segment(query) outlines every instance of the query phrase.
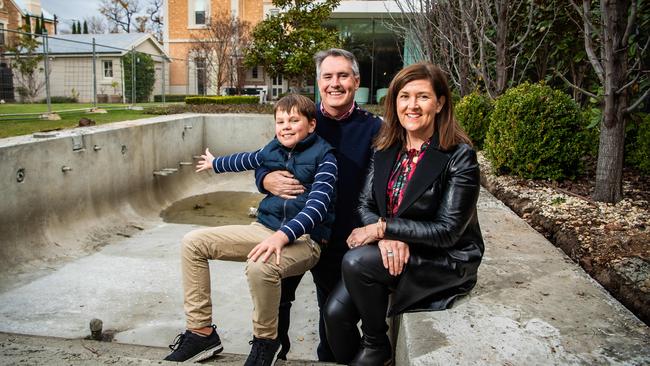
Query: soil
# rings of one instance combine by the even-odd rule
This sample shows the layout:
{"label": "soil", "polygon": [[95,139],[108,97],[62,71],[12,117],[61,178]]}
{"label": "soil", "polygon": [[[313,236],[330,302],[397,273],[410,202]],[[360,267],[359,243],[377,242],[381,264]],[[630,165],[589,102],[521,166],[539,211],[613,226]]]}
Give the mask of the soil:
{"label": "soil", "polygon": [[590,197],[594,190],[595,173],[594,164],[590,163],[585,175],[574,181],[556,182],[526,179],[510,176],[498,176],[494,174],[488,161],[479,153],[483,186],[554,244],[562,250],[642,321],[650,326],[650,178],[628,168],[624,172],[623,185],[624,199],[616,204],[610,204],[593,201]]}

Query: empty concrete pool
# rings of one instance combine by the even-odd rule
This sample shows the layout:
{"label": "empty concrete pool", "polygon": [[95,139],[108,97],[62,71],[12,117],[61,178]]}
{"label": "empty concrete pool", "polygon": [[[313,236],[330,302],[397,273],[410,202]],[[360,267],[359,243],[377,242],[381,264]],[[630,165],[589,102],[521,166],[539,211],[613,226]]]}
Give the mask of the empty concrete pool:
{"label": "empty concrete pool", "polygon": [[[249,222],[248,211],[259,199],[251,173],[233,174],[194,173],[195,157],[208,145],[215,154],[257,150],[274,135],[271,115],[205,115],[187,114],[0,140],[0,341],[0,364],[118,364],[161,359],[167,350],[101,342],[86,348],[85,341],[20,337],[15,333],[74,338],[87,337],[89,320],[101,318],[105,332],[117,342],[165,347],[184,326],[179,252],[182,235],[199,226]],[[396,365],[641,365],[650,364],[650,330],[565,255],[490,194],[482,190],[477,208],[487,248],[479,272],[479,282],[470,295],[446,311],[403,314],[395,324]],[[242,263],[216,261],[212,263],[214,316],[227,353],[248,354],[251,335],[251,304]],[[304,279],[293,307],[291,335],[293,345],[290,359],[315,359],[317,338],[317,307],[311,278]],[[109,358],[120,349],[130,360]],[[234,362],[218,359],[228,365],[242,364],[241,357]],[[44,343],[56,345],[45,349]]]}
{"label": "empty concrete pool", "polygon": [[[179,252],[181,236],[200,225],[217,225],[252,221],[247,210],[259,201],[252,173],[230,174],[194,173],[195,157],[208,147],[216,154],[256,150],[273,137],[272,117],[268,115],[228,115],[209,116],[191,115],[163,117],[0,140],[0,168],[2,199],[0,214],[0,264],[0,331],[5,332],[75,338],[88,336],[88,322],[93,318],[102,319],[105,330],[119,342],[166,347],[184,327]],[[214,319],[219,328],[226,352],[248,354],[251,337],[251,303],[242,263],[212,262]],[[305,279],[294,309],[292,358],[314,359],[317,335],[317,308],[310,279]]]}

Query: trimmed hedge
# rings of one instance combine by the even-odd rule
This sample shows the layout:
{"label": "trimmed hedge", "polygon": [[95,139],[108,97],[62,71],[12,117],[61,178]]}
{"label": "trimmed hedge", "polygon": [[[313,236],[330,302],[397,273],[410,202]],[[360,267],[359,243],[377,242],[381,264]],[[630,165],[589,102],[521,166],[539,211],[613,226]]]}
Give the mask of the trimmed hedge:
{"label": "trimmed hedge", "polygon": [[494,108],[494,104],[489,96],[475,91],[461,99],[455,106],[454,113],[456,118],[474,144],[477,149],[483,149],[485,137],[488,130],[490,114]]}
{"label": "trimmed hedge", "polygon": [[[165,102],[184,102],[186,97],[198,97],[199,95],[174,94],[166,94],[165,97]],[[162,102],[162,95],[154,95],[154,102]]]}
{"label": "trimmed hedge", "polygon": [[194,105],[203,104],[255,104],[259,103],[259,96],[198,96],[196,97],[185,97],[185,104],[196,104]]}
{"label": "trimmed hedge", "polygon": [[[298,93],[301,95],[308,98],[314,102],[315,102],[315,97],[313,93]],[[289,94],[294,94],[292,93],[280,93],[277,98],[279,99]]]}
{"label": "trimmed hedge", "polygon": [[[50,99],[50,103],[54,104],[65,103],[77,103],[78,101],[77,97],[71,96],[51,96]],[[42,103],[46,104],[47,103],[47,99],[46,98],[41,101],[38,103]]]}
{"label": "trimmed hedge", "polygon": [[571,97],[562,92],[540,84],[525,83],[510,89],[496,100],[485,142],[486,155],[498,173],[509,173],[532,179],[538,178],[542,179],[561,180],[575,177],[582,167],[581,160],[586,151],[585,134],[586,123],[579,107]]}

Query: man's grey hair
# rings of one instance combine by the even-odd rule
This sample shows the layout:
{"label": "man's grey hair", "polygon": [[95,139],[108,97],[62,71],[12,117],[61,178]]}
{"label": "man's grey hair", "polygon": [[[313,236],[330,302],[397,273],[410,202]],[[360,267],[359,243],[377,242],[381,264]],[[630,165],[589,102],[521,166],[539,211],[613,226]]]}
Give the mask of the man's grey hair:
{"label": "man's grey hair", "polygon": [[329,49],[320,51],[315,54],[314,58],[316,65],[317,79],[320,78],[320,67],[324,59],[331,56],[334,57],[343,57],[352,63],[352,70],[355,77],[360,78],[359,65],[355,56],[350,52],[343,49],[335,48],[331,48]]}

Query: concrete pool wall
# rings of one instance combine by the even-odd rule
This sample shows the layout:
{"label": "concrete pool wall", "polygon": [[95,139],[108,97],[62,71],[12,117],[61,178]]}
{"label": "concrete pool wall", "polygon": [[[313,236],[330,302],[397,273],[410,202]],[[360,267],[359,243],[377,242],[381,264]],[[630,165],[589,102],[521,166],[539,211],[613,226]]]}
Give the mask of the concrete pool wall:
{"label": "concrete pool wall", "polygon": [[[271,115],[192,115],[188,114],[56,132],[56,136],[45,138],[29,136],[0,139],[0,323],[0,332],[78,338],[88,334],[88,320],[102,318],[105,330],[112,330],[117,342],[165,347],[184,326],[179,251],[181,237],[197,225],[162,223],[159,212],[180,199],[215,191],[255,191],[251,174],[194,174],[194,158],[208,146],[215,155],[260,148],[274,135]],[[471,294],[446,311],[402,314],[395,325],[396,365],[595,365],[641,365],[650,364],[650,329],[620,304],[563,253],[487,192],[482,191],[477,208],[486,245],[485,259],[479,270],[479,282]],[[212,261],[213,290],[214,314],[227,352],[247,354],[250,336],[250,304],[242,263]],[[302,280],[303,289],[292,308],[292,358],[315,359],[317,338],[317,308],[312,280]],[[0,360],[10,356],[16,348],[1,343]],[[162,359],[169,350],[160,348],[152,350],[152,359]],[[33,358],[34,348],[28,348],[15,359]],[[53,350],[54,364],[62,361],[62,349]],[[139,350],[132,357],[145,357]]]}
{"label": "concrete pool wall", "polygon": [[212,173],[194,174],[195,156],[200,154],[207,145],[215,155],[241,151],[252,151],[264,145],[274,135],[271,115],[209,115],[187,114],[179,116],[168,116],[53,132],[43,134],[51,137],[22,136],[0,140],[0,169],[2,200],[0,208],[0,262],[5,272],[26,263],[68,257],[100,245],[105,232],[123,229],[144,217],[157,216],[161,210],[173,202],[188,196],[209,190],[208,180]]}

